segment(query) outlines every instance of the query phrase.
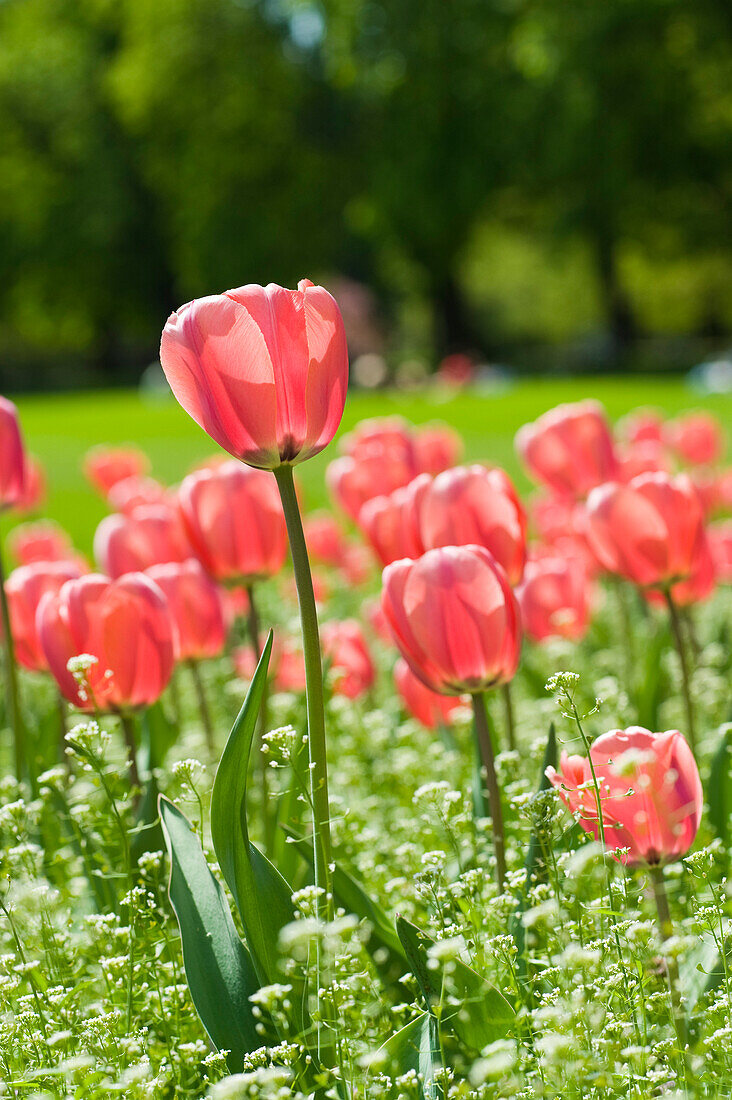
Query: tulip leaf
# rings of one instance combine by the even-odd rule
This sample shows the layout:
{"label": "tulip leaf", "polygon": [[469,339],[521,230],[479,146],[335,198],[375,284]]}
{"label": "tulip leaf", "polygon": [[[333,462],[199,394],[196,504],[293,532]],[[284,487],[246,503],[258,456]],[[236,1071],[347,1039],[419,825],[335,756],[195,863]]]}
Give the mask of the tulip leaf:
{"label": "tulip leaf", "polygon": [[198,838],[183,814],[165,796],[160,796],[159,811],[170,862],[169,897],[179,925],[186,976],[196,1009],[206,1031],[217,1049],[229,1051],[226,1064],[232,1073],[242,1071],[246,1054],[261,1047],[263,1040],[257,1032],[249,998],[260,985],[249,953],[238,935],[224,890],[210,869]]}
{"label": "tulip leaf", "polygon": [[721,726],[719,743],[711,762],[706,791],[709,808],[709,818],[717,837],[721,838],[726,850],[730,836],[729,824],[732,811],[732,769],[730,760],[732,753],[732,724],[726,723]]}
{"label": "tulip leaf", "polygon": [[[436,954],[429,955],[435,945],[434,939],[403,917],[397,917],[397,931],[411,969],[429,1009],[435,1013],[442,1027],[450,1030],[466,1047],[476,1051],[508,1034],[515,1024],[515,1010],[499,990],[460,959],[452,958],[443,961]],[[447,1000],[445,994],[446,988],[450,995]]]}
{"label": "tulip leaf", "polygon": [[[435,1081],[435,1075],[440,1066],[439,1041],[435,1019],[429,1012],[425,1012],[406,1025],[389,1038],[375,1053],[370,1061],[370,1068],[394,1078],[411,1072],[420,1076],[417,1095],[422,1100],[441,1100],[443,1093]],[[395,1087],[390,1094],[394,1096],[403,1095]]]}
{"label": "tulip leaf", "polygon": [[232,729],[219,764],[213,787],[211,803],[211,828],[213,844],[222,872],[237,905],[254,965],[262,985],[271,984],[279,979],[278,941],[280,930],[294,919],[291,888],[276,868],[250,840],[247,823],[247,800],[249,761],[268,670],[273,638],[270,633],[242,707]]}

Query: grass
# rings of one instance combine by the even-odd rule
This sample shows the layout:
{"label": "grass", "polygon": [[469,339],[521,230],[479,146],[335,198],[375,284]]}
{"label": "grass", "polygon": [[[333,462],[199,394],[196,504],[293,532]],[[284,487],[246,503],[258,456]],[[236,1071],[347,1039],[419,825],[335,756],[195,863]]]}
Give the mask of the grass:
{"label": "grass", "polygon": [[[97,443],[134,443],[150,455],[154,475],[170,484],[180,479],[195,464],[213,452],[215,446],[170,397],[142,395],[136,391],[118,390],[28,397],[17,399],[28,449],[41,460],[48,474],[49,498],[43,512],[64,525],[81,551],[90,552],[94,530],[106,511],[103,500],[93,497],[80,472],[84,452]],[[345,432],[363,418],[397,413],[416,423],[440,419],[458,428],[465,442],[466,458],[486,460],[504,466],[516,478],[521,491],[528,487],[513,452],[513,436],[520,425],[558,403],[593,397],[603,402],[613,420],[639,405],[653,405],[672,415],[691,407],[710,407],[732,434],[732,396],[701,398],[680,380],[650,377],[584,377],[580,379],[527,379],[502,392],[472,391],[452,395],[443,391],[352,393],[348,400],[341,430]],[[310,509],[325,504],[324,469],[336,452],[333,447],[298,470]]]}

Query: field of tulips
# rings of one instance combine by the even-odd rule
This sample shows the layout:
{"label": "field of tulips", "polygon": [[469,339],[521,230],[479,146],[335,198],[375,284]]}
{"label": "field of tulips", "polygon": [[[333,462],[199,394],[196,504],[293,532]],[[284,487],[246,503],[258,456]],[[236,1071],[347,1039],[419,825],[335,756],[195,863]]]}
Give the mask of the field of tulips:
{"label": "field of tulips", "polygon": [[[366,1100],[525,1097],[732,1096],[732,951],[728,873],[732,840],[731,691],[732,469],[725,465],[725,426],[708,411],[636,409],[615,423],[595,399],[561,404],[521,424],[514,446],[531,491],[499,465],[490,431],[468,459],[456,427],[373,415],[337,435],[348,396],[348,360],[339,308],[328,292],[304,280],[295,291],[249,286],[187,304],[170,317],[162,335],[161,364],[176,400],[199,426],[205,460],[181,465],[179,483],[170,486],[142,448],[98,441],[77,472],[92,511],[106,509],[93,535],[93,563],[42,506],[55,469],[34,459],[34,440],[12,402],[0,397],[0,505],[14,524],[3,529],[1,602],[4,660],[0,795],[0,1095],[31,1098],[181,1097]],[[323,487],[302,486],[300,465],[320,454]]]}

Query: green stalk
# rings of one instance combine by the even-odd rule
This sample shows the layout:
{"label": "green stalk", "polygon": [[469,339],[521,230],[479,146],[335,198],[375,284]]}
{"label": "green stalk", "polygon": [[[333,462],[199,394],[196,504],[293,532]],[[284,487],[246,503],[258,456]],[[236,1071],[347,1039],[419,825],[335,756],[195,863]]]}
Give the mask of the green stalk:
{"label": "green stalk", "polygon": [[15,775],[20,784],[28,768],[30,772],[31,786],[34,787],[34,777],[29,766],[26,733],[19,702],[15,653],[5,586],[5,576],[1,550],[0,553],[0,612],[2,623],[4,642],[7,710],[14,741]]}
{"label": "green stalk", "polygon": [[486,772],[486,785],[493,828],[493,839],[499,892],[503,894],[506,872],[504,823],[499,788],[495,768],[493,745],[485,697],[485,693],[479,692],[472,695],[475,735],[481,761]]}
{"label": "green stalk", "polygon": [[686,716],[688,740],[693,753],[696,754],[696,731],[695,718],[691,690],[691,674],[677,606],[670,589],[665,589],[664,594],[669,613],[671,626],[675,644],[679,658],[682,676],[682,689],[684,700]]}
{"label": "green stalk", "polygon": [[197,699],[199,712],[205,735],[207,747],[211,756],[215,757],[215,745],[213,725],[204,686],[196,660],[189,660],[188,663]]}
{"label": "green stalk", "polygon": [[333,917],[333,899],[331,885],[331,846],[322,663],[317,614],[307,549],[295,490],[292,466],[284,464],[274,470],[286,521],[296,583],[300,611],[306,679],[306,691],[310,792],[312,807],[315,885],[325,893],[318,896],[318,915],[329,920]]}
{"label": "green stalk", "polygon": [[[262,802],[262,825],[265,850],[270,856],[273,849],[273,832],[269,801],[269,770],[267,756],[261,751],[263,744],[263,737],[269,731],[268,712],[268,695],[269,681],[267,677],[264,685],[258,721],[259,729],[259,769],[260,791]],[[254,651],[255,663],[259,658],[262,652],[259,619],[256,603],[254,585],[250,582],[246,587],[249,603],[249,608],[247,624],[250,642]]]}
{"label": "green stalk", "polygon": [[129,712],[119,711],[118,715],[122,729],[125,743],[128,753],[130,765],[130,778],[131,784],[139,789],[141,788],[140,778],[137,760],[137,748],[136,744],[134,720]]}
{"label": "green stalk", "polygon": [[511,684],[508,682],[502,685],[501,692],[504,706],[507,746],[510,751],[515,751],[516,747],[515,734],[515,721],[513,703],[511,691]]}

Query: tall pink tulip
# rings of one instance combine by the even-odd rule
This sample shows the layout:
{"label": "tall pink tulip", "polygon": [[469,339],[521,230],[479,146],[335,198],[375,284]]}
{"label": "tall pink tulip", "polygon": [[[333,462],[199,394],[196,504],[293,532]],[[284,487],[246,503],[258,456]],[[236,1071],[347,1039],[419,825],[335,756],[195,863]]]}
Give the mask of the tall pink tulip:
{"label": "tall pink tulip", "polygon": [[690,465],[701,465],[715,463],[723,455],[725,442],[723,432],[718,420],[710,413],[700,411],[687,414],[670,423],[667,428],[667,437],[670,444],[680,457]]}
{"label": "tall pink tulip", "polygon": [[434,730],[441,726],[449,726],[454,718],[455,712],[464,708],[466,704],[464,698],[436,693],[427,687],[413,672],[405,660],[401,656],[395,664],[394,673],[395,684],[406,710],[427,729]]}
{"label": "tall pink tulip", "polygon": [[185,477],[179,488],[178,497],[185,530],[198,558],[209,573],[219,581],[249,583],[274,575],[282,568],[287,554],[287,531],[276,483],[265,471],[245,467],[235,461],[229,461],[214,469],[201,470]]}
{"label": "tall pink tulip", "polygon": [[522,624],[526,634],[535,641],[541,642],[550,637],[564,637],[575,641],[583,637],[588,628],[590,615],[590,597],[589,580],[580,563],[560,558],[547,558],[527,563],[523,580],[516,593],[521,611]]}
{"label": "tall pink tulip", "polygon": [[81,574],[79,567],[72,562],[62,561],[49,561],[20,566],[11,573],[6,582],[6,589],[9,606],[11,624],[17,660],[25,668],[34,671],[42,671],[49,668],[38,638],[36,623],[37,610],[44,596],[48,593],[56,594],[66,581],[78,578]]}
{"label": "tall pink tulip", "polygon": [[353,700],[357,699],[371,688],[375,682],[376,672],[370,652],[360,624],[354,618],[339,622],[331,622],[324,624],[321,633],[324,657],[330,664],[334,680],[334,692]]}
{"label": "tall pink tulip", "polygon": [[130,476],[141,477],[148,472],[150,465],[148,457],[139,449],[132,447],[111,448],[104,446],[97,446],[88,451],[83,461],[83,471],[90,484],[102,495],[106,497],[114,485]]}
{"label": "tall pink tulip", "polygon": [[520,428],[515,438],[516,448],[530,475],[537,481],[558,494],[582,498],[594,487],[616,476],[618,464],[611,433],[602,406],[594,401],[588,400],[577,403],[561,405],[544,414],[535,421]]}
{"label": "tall pink tulip", "polygon": [[182,661],[197,661],[216,656],[223,650],[226,638],[226,632],[222,600],[219,588],[211,579],[197,560],[189,559],[183,562],[172,562],[154,565],[147,569],[147,576],[154,581],[164,594],[176,629],[174,640],[175,659]]}
{"label": "tall pink tulip", "polygon": [[137,508],[129,515],[118,513],[105,517],[100,523],[94,536],[94,550],[95,556],[102,569],[110,576],[115,578],[127,573],[146,570],[153,565],[169,562],[182,562],[191,557],[192,551],[177,510],[164,505],[145,505]]}
{"label": "tall pink tulip", "polygon": [[150,505],[164,505],[168,498],[168,492],[162,484],[153,478],[133,475],[117,482],[111,487],[107,495],[107,500],[110,507],[116,511],[129,515],[138,507]]}
{"label": "tall pink tulip", "polygon": [[429,475],[423,474],[416,478],[407,486],[396,489],[389,494],[375,497],[365,503],[358,513],[358,525],[383,566],[402,558],[418,558],[424,551],[425,547],[422,542],[419,517],[422,502],[431,482]]}
{"label": "tall pink tulip", "polygon": [[323,449],[333,437],[341,421],[348,383],[348,356],[343,322],[335,299],[323,288],[303,279],[294,291],[272,284],[265,287],[253,284],[192,301],[171,315],[162,334],[160,360],[169,383],[181,406],[225,451],[253,466],[270,469],[308,459]]}
{"label": "tall pink tulip", "polygon": [[25,489],[26,462],[16,405],[0,395],[0,511],[13,506],[22,500]]}
{"label": "tall pink tulip", "polygon": [[[684,856],[693,843],[702,816],[703,792],[698,770],[692,751],[680,732],[653,733],[637,726],[605,733],[592,744],[590,752],[598,782],[606,846],[614,852],[626,848],[617,856],[625,864],[663,865]],[[576,814],[583,829],[598,840],[600,834],[595,789],[588,759],[562,752],[559,772],[550,767],[546,774],[571,812]]]}
{"label": "tall pink tulip", "polygon": [[502,469],[490,469],[478,464],[445,470],[426,487],[419,504],[419,530],[424,548],[454,545],[483,545],[505,570],[511,585],[517,585],[521,579],[526,558],[526,515],[510,480]]}

